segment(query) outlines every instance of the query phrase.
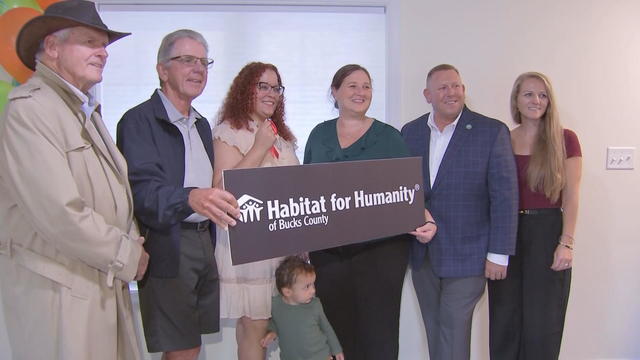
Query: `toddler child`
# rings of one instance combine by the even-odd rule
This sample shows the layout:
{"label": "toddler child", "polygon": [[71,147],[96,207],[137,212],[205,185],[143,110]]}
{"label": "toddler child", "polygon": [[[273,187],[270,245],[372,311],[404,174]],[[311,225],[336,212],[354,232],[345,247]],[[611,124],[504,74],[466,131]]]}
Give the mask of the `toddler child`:
{"label": "toddler child", "polygon": [[266,347],[279,336],[280,354],[280,360],[325,360],[332,359],[334,354],[336,360],[344,360],[342,349],[333,329],[325,315],[320,300],[315,297],[315,288],[314,284],[316,276],[313,266],[297,256],[289,256],[284,259],[276,270],[276,284],[279,294],[273,297],[272,304],[272,317],[269,323],[269,332],[261,341],[262,347]]}

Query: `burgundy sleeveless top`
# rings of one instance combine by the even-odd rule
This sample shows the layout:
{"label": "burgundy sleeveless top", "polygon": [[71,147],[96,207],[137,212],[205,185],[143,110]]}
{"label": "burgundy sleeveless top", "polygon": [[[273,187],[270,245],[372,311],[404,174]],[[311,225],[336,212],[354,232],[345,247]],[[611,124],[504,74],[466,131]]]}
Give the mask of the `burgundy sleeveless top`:
{"label": "burgundy sleeveless top", "polygon": [[[543,193],[531,191],[527,183],[526,178],[527,170],[531,155],[517,155],[516,153],[515,158],[517,167],[517,171],[519,190],[519,209],[561,208],[562,204],[561,196],[556,203],[552,203]],[[568,129],[564,129],[564,141],[567,158],[576,157],[582,157],[581,150],[579,141],[575,133]]]}

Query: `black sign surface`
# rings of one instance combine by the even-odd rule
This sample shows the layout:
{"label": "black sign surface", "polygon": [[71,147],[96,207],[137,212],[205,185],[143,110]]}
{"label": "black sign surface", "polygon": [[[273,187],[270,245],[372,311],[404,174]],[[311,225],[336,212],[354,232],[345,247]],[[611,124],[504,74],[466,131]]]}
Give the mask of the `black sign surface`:
{"label": "black sign surface", "polygon": [[314,164],[306,165],[224,170],[223,175],[224,188],[237,197],[242,217],[235,227],[229,227],[232,262],[237,264],[362,242],[412,231],[424,223],[424,199],[421,157]]}

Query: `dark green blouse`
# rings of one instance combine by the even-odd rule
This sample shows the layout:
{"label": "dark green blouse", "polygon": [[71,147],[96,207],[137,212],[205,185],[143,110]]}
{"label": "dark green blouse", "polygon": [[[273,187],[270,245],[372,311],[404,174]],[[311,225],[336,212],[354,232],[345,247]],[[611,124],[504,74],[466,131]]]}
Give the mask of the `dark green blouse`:
{"label": "dark green blouse", "polygon": [[304,164],[330,162],[365,160],[393,158],[406,157],[410,156],[408,149],[398,130],[391,126],[374,119],[373,123],[363,136],[351,145],[344,149],[340,147],[337,134],[337,118],[331,120],[325,121],[317,125],[311,132],[306,144],[304,158]]}

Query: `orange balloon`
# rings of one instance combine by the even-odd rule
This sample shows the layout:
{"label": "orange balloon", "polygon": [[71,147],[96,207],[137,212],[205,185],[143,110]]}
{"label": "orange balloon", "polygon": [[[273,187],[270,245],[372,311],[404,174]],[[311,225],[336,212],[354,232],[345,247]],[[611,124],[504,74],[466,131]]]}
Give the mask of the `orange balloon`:
{"label": "orange balloon", "polygon": [[54,3],[61,1],[59,0],[37,0],[37,2],[40,6],[43,11],[50,5]]}
{"label": "orange balloon", "polygon": [[32,8],[24,7],[19,7],[11,9],[0,15],[0,63],[9,74],[19,83],[23,83],[32,75],[32,71],[21,62],[17,55],[15,46],[18,33],[22,26],[29,20],[42,13]]}

